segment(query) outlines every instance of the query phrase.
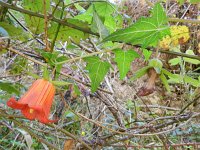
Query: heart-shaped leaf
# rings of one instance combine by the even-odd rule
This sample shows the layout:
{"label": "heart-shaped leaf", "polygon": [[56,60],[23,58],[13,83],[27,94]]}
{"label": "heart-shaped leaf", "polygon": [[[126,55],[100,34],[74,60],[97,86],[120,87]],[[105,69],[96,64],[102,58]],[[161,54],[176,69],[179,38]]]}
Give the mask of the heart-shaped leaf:
{"label": "heart-shaped leaf", "polygon": [[85,69],[89,71],[89,75],[91,82],[91,91],[94,92],[96,91],[102,80],[103,80],[111,65],[107,62],[105,62],[101,61],[99,57],[95,56],[91,56],[93,57],[88,57],[83,59],[87,62],[87,65]]}

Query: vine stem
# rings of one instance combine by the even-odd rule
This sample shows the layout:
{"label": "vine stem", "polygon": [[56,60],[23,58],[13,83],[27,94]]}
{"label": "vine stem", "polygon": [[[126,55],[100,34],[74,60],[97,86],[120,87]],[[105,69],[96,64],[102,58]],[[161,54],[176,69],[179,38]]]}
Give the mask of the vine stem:
{"label": "vine stem", "polygon": [[[49,66],[45,63],[39,61],[26,55],[22,53],[17,50],[13,49],[15,48],[10,47],[10,48],[7,49],[9,50],[17,54],[18,54],[23,57],[33,62],[45,67],[47,67]],[[76,78],[74,78],[74,77],[67,74],[63,72],[60,72],[60,74],[66,77],[73,79],[73,80],[78,82],[81,83],[86,86],[91,87],[91,85],[84,82]],[[110,94],[114,94],[112,92],[105,90],[101,88],[98,88],[98,90],[99,90],[106,93]]]}
{"label": "vine stem", "polygon": [[167,54],[170,54],[183,57],[189,58],[193,59],[200,60],[200,57],[195,55],[191,55],[184,53],[176,52],[172,51],[160,50],[159,51],[159,52]]}
{"label": "vine stem", "polygon": [[[66,20],[61,20],[56,18],[52,16],[48,16],[48,19],[52,21],[56,22],[62,25],[70,27],[74,29],[76,29],[84,32],[87,33],[98,36],[100,34],[95,33],[90,30],[76,25],[71,23]],[[29,15],[40,18],[44,19],[44,15],[39,13],[36,13],[32,11],[26,10],[22,8],[18,7],[14,5],[9,4],[2,1],[0,1],[0,5],[7,8],[23,13]]]}
{"label": "vine stem", "polygon": [[43,4],[44,14],[44,38],[46,46],[46,51],[51,51],[49,47],[48,36],[48,30],[47,32],[48,28],[48,20],[46,6],[46,0],[43,0]]}
{"label": "vine stem", "polygon": [[186,23],[199,24],[200,24],[200,20],[189,19],[185,19],[173,18],[168,18],[168,21],[173,22],[177,22]]}
{"label": "vine stem", "polygon": [[[56,29],[56,32],[53,40],[51,46],[51,51],[53,51],[55,44],[56,40],[58,36],[61,25],[60,23],[59,23]],[[64,2],[62,2],[63,6],[62,7],[62,11],[60,17],[60,19],[62,19],[64,12]],[[60,0],[57,5],[56,5],[57,7],[60,3]],[[55,10],[53,11],[56,11],[56,7]]]}
{"label": "vine stem", "polygon": [[[49,20],[59,23],[59,24],[67,26],[84,32],[87,33],[98,36],[100,35],[97,33],[95,33],[90,30],[76,25],[71,23],[67,22],[67,20],[64,20],[58,19],[52,16],[48,16]],[[44,18],[44,15],[42,14],[36,13],[32,11],[26,10],[22,8],[18,7],[14,5],[9,4],[2,1],[0,1],[0,5],[7,8],[20,12],[22,12],[22,13],[30,15],[35,17]],[[171,22],[180,22],[196,24],[200,24],[200,20],[185,19],[173,18],[171,18],[167,19]]]}
{"label": "vine stem", "polygon": [[109,49],[101,51],[90,53],[86,55],[81,56],[66,60],[67,61],[64,61],[56,63],[56,64],[60,64],[67,63],[75,61],[88,57],[100,54],[105,53],[111,52],[112,51],[118,47],[114,47],[111,49]]}

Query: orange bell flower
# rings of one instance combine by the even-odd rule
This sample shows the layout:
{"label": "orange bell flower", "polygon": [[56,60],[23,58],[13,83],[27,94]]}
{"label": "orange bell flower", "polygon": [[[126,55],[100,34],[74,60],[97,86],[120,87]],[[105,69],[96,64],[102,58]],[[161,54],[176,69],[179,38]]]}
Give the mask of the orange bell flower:
{"label": "orange bell flower", "polygon": [[53,84],[48,81],[44,79],[39,79],[35,81],[27,92],[23,95],[19,101],[16,101],[13,97],[8,100],[7,103],[8,106],[14,109],[18,109],[21,110],[22,113],[27,119],[32,120],[36,119],[40,122],[45,124],[48,123],[55,122],[58,120],[49,120],[48,117],[50,113],[50,109],[53,101],[53,98],[55,94],[55,88]]}

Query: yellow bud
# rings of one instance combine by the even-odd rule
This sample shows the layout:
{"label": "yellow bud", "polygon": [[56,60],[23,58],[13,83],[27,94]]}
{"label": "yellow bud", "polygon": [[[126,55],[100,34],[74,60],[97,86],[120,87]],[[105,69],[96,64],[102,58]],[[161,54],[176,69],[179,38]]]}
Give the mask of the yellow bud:
{"label": "yellow bud", "polygon": [[81,133],[82,136],[85,136],[85,132],[83,130]]}

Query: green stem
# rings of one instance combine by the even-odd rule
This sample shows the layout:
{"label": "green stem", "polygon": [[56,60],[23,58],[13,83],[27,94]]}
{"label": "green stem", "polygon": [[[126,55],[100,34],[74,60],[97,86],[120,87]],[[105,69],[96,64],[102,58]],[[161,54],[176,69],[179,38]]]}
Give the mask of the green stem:
{"label": "green stem", "polygon": [[196,24],[200,24],[200,20],[195,19],[197,20],[191,19],[186,19],[172,18],[168,18],[168,21],[171,22],[176,22],[189,23]]}
{"label": "green stem", "polygon": [[189,58],[193,59],[200,60],[200,57],[195,55],[191,55],[184,53],[176,52],[163,50],[159,50],[159,52],[163,53],[170,54],[183,57]]}
{"label": "green stem", "polygon": [[68,60],[56,63],[57,65],[60,64],[67,63],[79,60],[87,57],[92,56],[99,54],[110,52],[116,48],[117,47],[110,49],[96,52],[91,53],[86,55],[73,58],[72,59],[68,59]]}
{"label": "green stem", "polygon": [[[53,51],[57,37],[60,29],[61,25],[59,22],[58,24],[54,38],[51,45],[51,52],[53,52]],[[63,6],[62,7],[62,11],[60,17],[61,21],[64,13],[64,2],[62,2]],[[60,2],[59,1],[59,3],[60,3]]]}

